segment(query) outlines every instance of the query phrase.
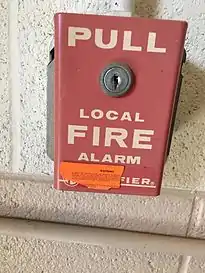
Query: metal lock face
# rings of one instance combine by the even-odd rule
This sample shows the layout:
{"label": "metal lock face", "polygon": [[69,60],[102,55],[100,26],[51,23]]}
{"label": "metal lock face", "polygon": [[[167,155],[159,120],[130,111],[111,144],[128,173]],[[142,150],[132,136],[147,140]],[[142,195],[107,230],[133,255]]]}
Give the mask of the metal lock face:
{"label": "metal lock face", "polygon": [[108,95],[112,97],[120,97],[126,94],[130,89],[133,83],[133,74],[131,70],[128,65],[124,64],[121,64],[115,63],[110,65],[104,69],[100,76],[100,84],[104,92]]}
{"label": "metal lock face", "polygon": [[[183,62],[185,37],[188,23],[179,21],[132,18],[109,16],[70,14],[60,13],[55,15],[55,56],[53,55],[48,67],[48,134],[48,155],[54,159],[55,171],[55,179],[54,188],[61,190],[65,190],[153,196],[159,195],[161,186],[164,166],[169,152],[182,77],[181,70]],[[123,166],[124,170],[118,185],[111,185],[107,188],[85,184],[82,177],[91,174],[84,169],[91,164],[98,166],[107,166],[111,168],[118,166]],[[77,172],[81,180],[72,179],[61,170],[65,162],[74,164],[83,163],[84,168]],[[66,171],[77,173],[71,168]],[[96,179],[100,180],[99,172]],[[110,177],[106,183],[110,183]]]}

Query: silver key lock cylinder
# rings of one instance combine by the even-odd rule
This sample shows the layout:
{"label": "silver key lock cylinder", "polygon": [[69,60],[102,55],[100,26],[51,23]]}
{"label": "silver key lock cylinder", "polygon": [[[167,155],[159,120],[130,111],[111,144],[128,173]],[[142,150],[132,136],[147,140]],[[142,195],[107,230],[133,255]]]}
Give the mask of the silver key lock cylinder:
{"label": "silver key lock cylinder", "polygon": [[112,97],[119,97],[123,96],[128,92],[129,92],[133,84],[134,78],[133,72],[127,64],[115,63],[111,63],[113,64],[108,65],[102,72],[100,76],[100,84],[103,91],[104,92],[108,95]]}

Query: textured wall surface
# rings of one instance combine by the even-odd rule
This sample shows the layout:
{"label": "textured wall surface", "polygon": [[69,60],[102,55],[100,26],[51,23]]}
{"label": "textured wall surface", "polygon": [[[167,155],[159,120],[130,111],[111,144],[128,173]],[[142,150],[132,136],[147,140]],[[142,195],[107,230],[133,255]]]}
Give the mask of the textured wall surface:
{"label": "textured wall surface", "polygon": [[[103,13],[109,13],[116,1],[107,1],[81,0],[71,1],[55,0],[14,0],[10,1],[0,0],[1,23],[0,28],[0,47],[1,51],[0,66],[0,172],[7,171],[48,175],[53,173],[53,165],[46,155],[46,72],[50,42],[53,35],[53,16],[56,11]],[[49,220],[67,223],[74,223],[167,234],[205,238],[204,218],[205,212],[205,200],[203,195],[195,197],[191,195],[179,196],[163,196],[155,198],[148,198],[94,194],[57,192],[52,189],[51,184],[35,183],[27,180],[21,181],[2,179],[0,183],[0,215],[42,220]],[[195,190],[205,190],[205,82],[205,45],[204,41],[205,25],[205,5],[203,0],[160,0],[136,0],[136,12],[138,16],[189,20],[189,26],[186,43],[188,61],[183,70],[185,79],[183,84],[171,152],[166,167],[163,185],[167,187]],[[191,259],[188,271],[179,271],[182,257],[165,255],[161,253],[140,253],[136,251],[84,246],[72,244],[68,245],[51,242],[23,239],[0,236],[0,272],[4,273],[31,272],[37,273],[68,272],[122,272],[130,273],[134,272],[147,273],[155,272],[166,273],[185,272],[201,273],[205,272],[204,260]],[[10,26],[8,34],[8,22]],[[18,267],[21,262],[22,268]]]}
{"label": "textured wall surface", "polygon": [[46,86],[47,78],[46,67],[48,60],[49,48],[53,32],[53,15],[58,9],[57,1],[19,1],[18,22],[20,49],[20,57],[21,67],[20,72],[21,94],[21,113],[22,117],[21,122],[21,155],[19,165],[19,169],[24,172],[31,172],[50,173],[52,169],[52,165],[46,154]]}
{"label": "textured wall surface", "polygon": [[[169,195],[165,194],[156,198],[149,198],[130,196],[120,196],[97,194],[66,192],[58,192],[53,190],[50,181],[38,181],[19,180],[14,179],[10,180],[4,178],[0,180],[0,215],[8,217],[22,217],[27,219],[53,221],[59,222],[110,228],[124,229],[132,231],[141,231],[162,234],[205,238],[204,220],[205,210],[205,201],[203,195],[196,197],[192,195],[180,194]],[[52,272],[56,272],[64,267],[64,272],[98,272],[100,268],[102,272],[125,272],[123,273],[140,272],[146,273],[157,272],[184,273],[192,271],[179,271],[186,257],[180,257],[176,255],[166,255],[162,253],[141,253],[136,251],[84,246],[80,246],[76,244],[63,244],[38,240],[32,240],[0,236],[0,272]],[[204,273],[204,261],[192,258],[190,262],[190,270],[199,273]],[[18,266],[21,261],[23,267],[18,270]],[[29,261],[29,266],[25,264]]]}
{"label": "textured wall surface", "polygon": [[155,198],[149,198],[130,196],[117,196],[113,195],[65,192],[54,191],[50,185],[37,183],[26,181],[16,182],[12,180],[1,180],[0,187],[1,204],[0,209],[0,214],[4,216],[15,217],[21,217],[29,219],[53,221],[76,224],[115,228],[137,231],[142,231],[174,235],[185,236],[189,228],[189,223],[192,207],[193,197],[162,196]]}
{"label": "textured wall surface", "polygon": [[8,4],[6,0],[1,0],[0,3],[1,25],[0,28],[0,50],[1,54],[0,59],[0,135],[1,133],[0,142],[0,171],[9,171],[10,147],[10,130],[9,125],[10,121],[9,108],[9,92],[8,83],[9,77],[8,72],[9,66],[8,43]]}
{"label": "textured wall surface", "polygon": [[205,140],[204,136],[205,132],[205,110],[204,106],[205,100],[205,47],[204,43],[205,21],[205,6],[204,1],[176,1],[170,1],[166,0],[164,5],[166,8],[166,17],[171,18],[178,19],[182,18],[187,20],[189,25],[186,43],[186,46],[188,61],[184,68],[184,80],[177,117],[175,133],[172,145],[172,150],[169,161],[166,167],[166,172],[164,185],[175,186],[181,188],[190,188],[194,190],[205,190]]}
{"label": "textured wall surface", "polygon": [[122,273],[134,273],[138,272],[143,273],[160,272],[173,273],[177,272],[179,257],[148,253],[145,254],[130,250],[124,250],[109,248],[103,249],[99,247],[94,247],[75,244],[58,244],[53,242],[49,242],[34,240],[24,240],[17,238],[12,238],[2,237],[1,241],[0,252],[4,253],[0,257],[0,262],[3,266],[0,270],[1,273],[27,272],[38,273],[57,273],[61,272],[72,273],[95,273],[99,272],[106,273],[113,273],[117,272]]}
{"label": "textured wall surface", "polygon": [[[14,147],[20,147],[20,156],[18,162],[16,162],[17,169],[22,172],[48,174],[52,174],[53,170],[53,165],[46,153],[46,67],[48,60],[49,47],[53,34],[53,14],[57,11],[100,13],[105,13],[113,7],[112,1],[75,1],[46,1],[37,0],[33,1],[19,1],[17,23],[18,29],[19,54],[20,64],[19,68],[20,76],[20,104],[21,116],[19,117],[21,126],[20,130],[21,136],[20,144],[17,140]],[[203,1],[185,1],[179,0],[171,1],[167,0],[159,1],[150,0],[148,1],[137,1],[136,6],[136,11],[137,15],[142,16],[179,19],[188,20],[189,26],[186,43],[188,61],[184,68],[184,80],[175,129],[170,157],[167,163],[163,185],[165,186],[182,188],[186,189],[205,190],[205,147],[205,140],[204,136],[205,126],[204,118],[205,114],[204,106],[205,96],[204,88],[205,84],[204,70],[205,62],[204,42],[205,22],[204,5]]]}
{"label": "textured wall surface", "polygon": [[[195,235],[196,225],[195,219],[190,223],[191,212],[193,207],[194,196],[168,196],[164,195],[157,198],[151,198],[120,196],[98,194],[58,192],[53,190],[50,183],[40,183],[28,181],[19,181],[2,179],[0,182],[0,215],[10,217],[21,217],[29,219],[53,221],[64,223],[74,223],[76,224],[123,229],[134,231],[141,231],[183,236],[187,235],[192,236],[191,231]],[[103,272],[119,272],[128,273],[141,272],[145,273],[156,272],[164,272],[177,273],[180,266],[181,257],[174,255],[167,255],[160,253],[141,253],[136,251],[84,246],[73,244],[61,244],[54,242],[47,242],[39,240],[30,240],[1,236],[0,239],[0,272],[41,272],[60,272],[57,270],[62,270],[62,272],[97,272],[100,270]],[[198,206],[193,216],[197,215]],[[19,263],[23,266],[18,270]],[[201,224],[200,220],[197,227]]]}

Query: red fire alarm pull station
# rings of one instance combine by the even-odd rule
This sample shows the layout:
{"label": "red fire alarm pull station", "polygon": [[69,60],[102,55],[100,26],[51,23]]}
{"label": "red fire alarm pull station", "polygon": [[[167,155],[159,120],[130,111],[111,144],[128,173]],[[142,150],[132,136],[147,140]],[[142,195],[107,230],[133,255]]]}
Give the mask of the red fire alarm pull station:
{"label": "red fire alarm pull station", "polygon": [[48,67],[48,138],[47,147],[49,156],[54,159],[55,171],[55,188],[61,190],[96,192],[153,196],[159,195],[161,186],[164,166],[169,152],[182,77],[181,70],[185,57],[184,45],[187,28],[187,23],[182,21],[148,19],[133,17],[123,17],[59,13],[55,15],[55,46],[50,53],[51,58]]}

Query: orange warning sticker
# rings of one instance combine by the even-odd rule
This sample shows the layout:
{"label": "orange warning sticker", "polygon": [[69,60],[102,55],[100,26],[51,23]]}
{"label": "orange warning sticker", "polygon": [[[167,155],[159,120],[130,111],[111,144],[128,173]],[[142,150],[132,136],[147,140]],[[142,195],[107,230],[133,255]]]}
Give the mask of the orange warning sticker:
{"label": "orange warning sticker", "polygon": [[112,188],[120,188],[120,181],[124,170],[124,166],[99,165],[95,164],[77,163],[66,162],[62,162],[60,165],[60,175],[61,175],[63,179],[68,181],[70,180],[87,187],[90,188],[95,189],[108,190]]}

